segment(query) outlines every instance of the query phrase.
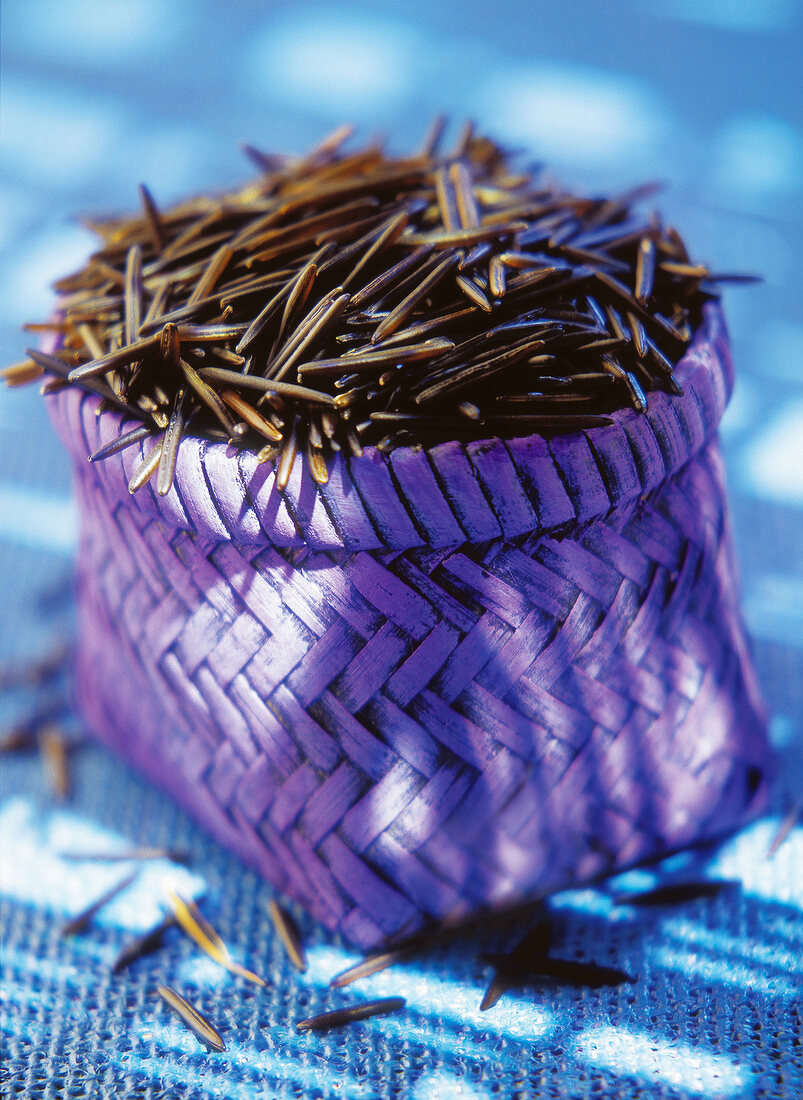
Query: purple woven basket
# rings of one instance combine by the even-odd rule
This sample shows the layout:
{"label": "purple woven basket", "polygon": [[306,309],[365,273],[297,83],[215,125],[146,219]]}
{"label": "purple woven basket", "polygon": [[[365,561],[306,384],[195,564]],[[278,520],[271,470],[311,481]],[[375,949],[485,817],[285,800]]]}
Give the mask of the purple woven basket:
{"label": "purple woven basket", "polygon": [[317,487],[299,456],[284,493],[276,491],[273,466],[220,444],[188,439],[181,444],[174,487],[164,499],[148,486],[131,498],[126,485],[143,452],[136,446],[102,463],[88,464],[85,456],[129,427],[110,411],[97,416],[97,400],[69,387],[48,398],[52,417],[74,460],[82,533],[78,567],[78,703],[89,726],[102,740],[179,800],[206,828],[329,927],[364,948],[420,926],[530,899],[735,828],[766,805],[768,757],[765,720],[740,618],[717,428],[733,382],[727,335],[719,308],[710,304],[691,348],[676,370],[685,395],[651,394],[647,415],[622,410],[613,425],[546,440],[538,436],[397,450],[386,457],[369,448],[360,459],[336,455],[328,485]]}

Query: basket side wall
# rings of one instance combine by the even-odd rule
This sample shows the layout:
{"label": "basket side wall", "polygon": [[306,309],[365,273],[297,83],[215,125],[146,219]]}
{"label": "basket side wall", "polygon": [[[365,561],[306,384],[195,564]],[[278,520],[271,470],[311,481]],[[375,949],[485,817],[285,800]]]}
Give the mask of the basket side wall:
{"label": "basket side wall", "polygon": [[718,443],[714,440],[657,489],[559,535],[536,533],[440,548],[414,547],[400,552],[299,550],[201,537],[109,496],[95,467],[79,465],[75,481],[84,524],[79,566],[78,702],[90,726],[107,744],[175,796],[210,831],[330,927],[364,948],[423,923],[531,898],[734,828],[766,804],[768,753],[764,719],[740,618]]}

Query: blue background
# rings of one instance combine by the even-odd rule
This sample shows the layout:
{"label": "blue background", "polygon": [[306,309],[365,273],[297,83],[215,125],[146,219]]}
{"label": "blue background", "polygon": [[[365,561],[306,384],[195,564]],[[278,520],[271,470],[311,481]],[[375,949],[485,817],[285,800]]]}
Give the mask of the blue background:
{"label": "blue background", "polygon": [[[688,240],[692,255],[717,269],[761,272],[764,284],[725,292],[739,384],[722,428],[747,619],[782,767],[774,814],[781,815],[803,787],[803,558],[803,308],[799,278],[803,225],[803,99],[800,4],[793,0],[615,0],[557,4],[513,2],[317,4],[194,0],[5,0],[0,79],[0,362],[19,360],[28,341],[19,325],[49,315],[52,279],[81,265],[94,240],[70,215],[134,209],[141,179],[162,205],[193,191],[224,188],[251,175],[238,143],[300,153],[342,120],[355,121],[363,138],[381,131],[398,152],[417,145],[435,112],[474,119],[492,135],[548,162],[568,185],[602,191],[656,178],[667,181],[659,205]],[[742,880],[742,896],[639,919],[612,906],[604,892],[585,891],[560,898],[566,950],[641,973],[639,985],[605,993],[530,990],[511,995],[485,1018],[474,1011],[490,974],[472,943],[360,988],[360,992],[406,993],[411,1010],[404,1017],[356,1026],[344,1037],[296,1039],[291,1021],[335,1002],[322,988],[343,960],[342,949],[306,925],[313,947],[311,972],[299,979],[285,965],[264,913],[269,890],[203,837],[172,807],[97,749],[79,755],[67,835],[80,818],[145,844],[182,839],[203,862],[211,909],[222,932],[271,978],[263,994],[201,964],[185,940],[169,939],[165,953],[112,984],[105,971],[132,920],[124,908],[93,939],[60,945],[57,925],[69,906],[57,889],[23,896],[10,863],[0,875],[5,939],[3,1024],[8,1094],[144,1096],[371,1095],[488,1097],[494,1095],[800,1096],[801,1088],[801,828],[772,861],[764,858],[773,823],[763,821],[703,862]],[[37,655],[71,628],[69,576],[77,529],[67,464],[33,388],[0,392],[0,662]],[[2,761],[1,843],[48,861],[47,797],[38,762],[21,757]],[[190,989],[227,1028],[230,1055],[209,1056],[161,1010],[153,990],[165,977]],[[7,726],[50,698],[9,691],[0,700],[0,724]],[[70,873],[51,858],[52,875]]]}

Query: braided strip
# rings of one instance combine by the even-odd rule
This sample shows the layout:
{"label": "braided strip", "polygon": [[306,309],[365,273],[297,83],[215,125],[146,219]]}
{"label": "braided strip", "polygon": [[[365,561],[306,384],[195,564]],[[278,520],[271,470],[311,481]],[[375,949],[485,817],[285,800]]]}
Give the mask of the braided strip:
{"label": "braided strip", "polygon": [[[137,447],[98,465],[97,477],[111,498],[125,499],[131,507],[205,539],[229,538],[238,545],[268,542],[278,547],[308,547],[317,550],[400,550],[425,545],[439,548],[503,537],[510,539],[535,530],[546,531],[571,523],[583,523],[650,491],[683,466],[714,435],[732,387],[732,367],[723,315],[717,303],[704,308],[704,321],[674,373],[686,392],[680,398],[652,392],[647,415],[628,409],[613,414],[613,425],[546,440],[540,437],[444,444],[427,449],[399,448],[388,456],[368,447],[359,459],[336,453],[327,486],[316,485],[299,454],[284,492],[276,490],[273,464],[259,464],[252,451],[230,452],[224,444],[189,438],[182,440],[173,487],[166,497],[158,496],[151,482],[130,499],[126,487],[134,464],[143,457]],[[97,400],[67,388],[49,399],[56,427],[78,466],[84,464],[87,455],[134,424],[109,411],[97,417]]]}

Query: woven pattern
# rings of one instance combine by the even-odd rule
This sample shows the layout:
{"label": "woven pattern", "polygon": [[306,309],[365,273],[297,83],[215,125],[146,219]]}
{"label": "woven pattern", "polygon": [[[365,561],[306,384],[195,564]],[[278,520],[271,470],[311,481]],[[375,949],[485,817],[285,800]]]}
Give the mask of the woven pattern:
{"label": "woven pattern", "polygon": [[[232,465],[220,447],[205,450],[202,479],[180,478],[175,495],[187,522],[160,519],[152,501],[132,507],[125,484],[138,455],[124,452],[116,468],[76,465],[83,534],[79,565],[79,703],[90,725],[109,744],[168,790],[215,834],[326,924],[364,947],[422,924],[531,898],[733,828],[766,802],[766,744],[762,714],[739,616],[718,444],[713,437],[697,451],[727,393],[728,358],[703,339],[686,365],[686,397],[655,403],[648,418],[622,418],[596,447],[588,432],[551,443],[536,439],[452,447],[438,494],[428,494],[419,452],[352,462],[350,483],[336,499],[386,521],[369,525],[381,549],[295,547],[233,539],[222,518],[236,509],[213,476],[222,461],[222,485]],[[109,429],[93,400],[70,393],[59,396],[67,438],[91,445]],[[484,538],[465,539],[474,491],[495,518]],[[417,461],[420,486],[416,509],[401,507],[409,495],[391,475]],[[240,482],[239,524],[266,503],[252,482]],[[453,510],[436,502],[453,498],[459,470],[467,490]],[[440,516],[436,536],[426,539],[423,515]],[[297,540],[300,496],[287,508]],[[595,480],[577,456],[594,456]],[[561,526],[537,522],[561,514]]]}
{"label": "woven pattern", "polygon": [[[688,462],[715,433],[732,388],[733,376],[726,328],[720,307],[709,303],[696,338],[674,372],[686,392],[675,399],[662,392],[651,393],[646,415],[627,408],[615,414],[612,425],[546,440],[536,435],[504,441],[482,440],[465,445],[450,442],[424,450],[402,447],[386,457],[369,446],[358,461],[336,453],[327,486],[318,487],[299,455],[283,492],[276,490],[272,463],[258,464],[255,454],[192,438],[181,441],[173,487],[166,497],[157,496],[152,481],[131,498],[125,487],[147,448],[134,447],[97,465],[95,476],[110,499],[125,498],[128,507],[199,536],[203,540],[329,550],[397,550],[423,546],[442,548],[585,522],[651,491]],[[134,425],[111,413],[96,416],[97,402],[67,390],[50,400],[57,428],[80,469],[85,465],[86,455]]]}

